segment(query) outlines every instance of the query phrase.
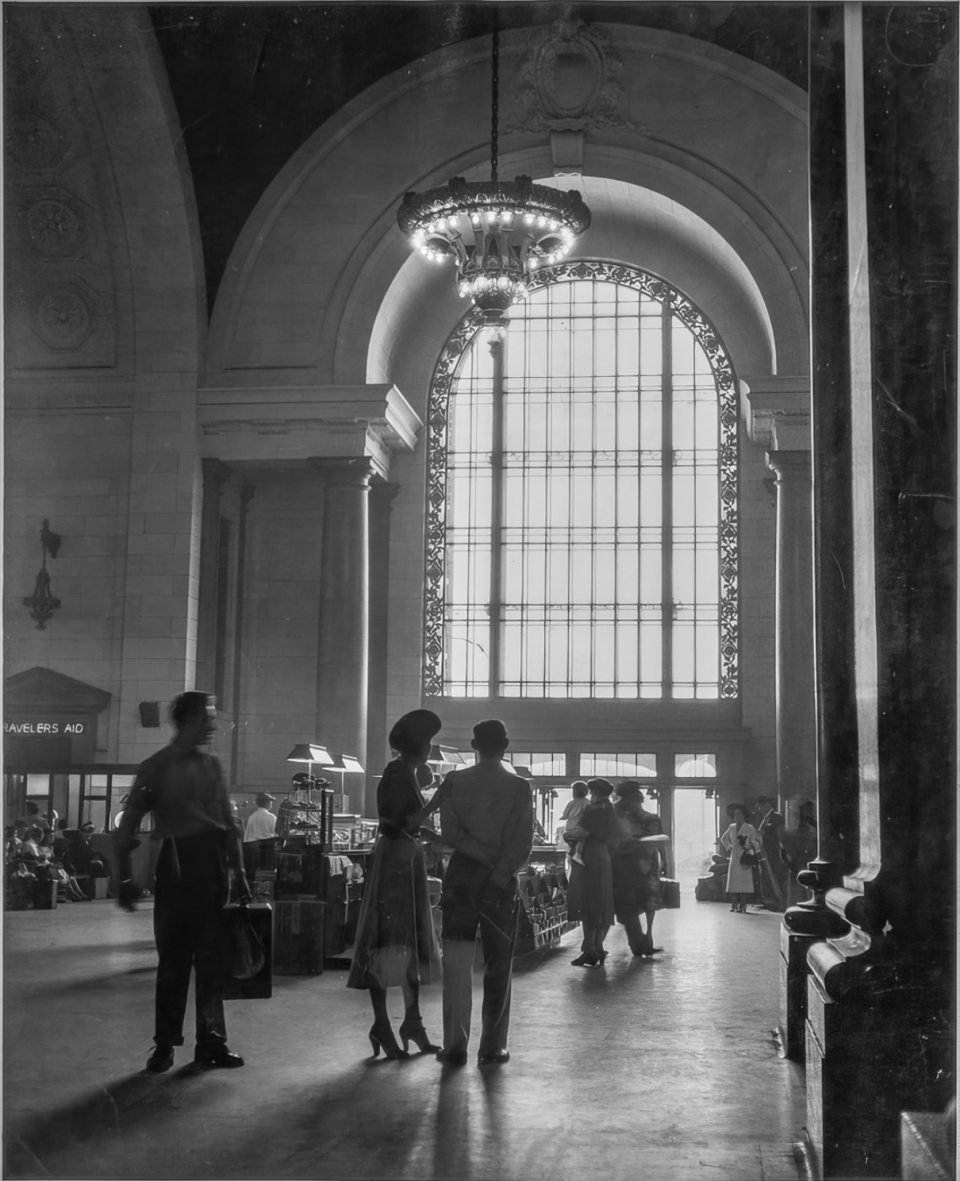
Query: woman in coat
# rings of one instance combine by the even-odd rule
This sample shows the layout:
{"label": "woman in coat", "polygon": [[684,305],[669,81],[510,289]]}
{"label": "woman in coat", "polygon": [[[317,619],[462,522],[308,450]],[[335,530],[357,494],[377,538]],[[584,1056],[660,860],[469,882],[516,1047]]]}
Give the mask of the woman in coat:
{"label": "woman in coat", "polygon": [[[755,828],[747,822],[747,809],[741,804],[730,804],[726,810],[732,822],[721,838],[722,845],[729,852],[730,858],[727,874],[726,889],[731,899],[731,911],[746,913],[747,902],[753,898],[754,892],[753,868],[762,852],[762,844]],[[753,859],[745,866],[741,860],[744,854]]]}
{"label": "woman in coat", "polygon": [[[644,838],[664,836],[659,816],[642,808],[644,795],[637,781],[627,781],[620,784],[614,809],[618,824],[618,838],[611,848],[614,906],[616,918],[625,928],[630,948],[634,956],[649,956],[663,950],[653,944],[652,929],[655,914],[660,905],[661,877],[661,862],[660,845]],[[647,929],[644,933],[640,919],[640,913],[645,914]]]}
{"label": "woman in coat", "polygon": [[[359,914],[354,956],[346,986],[370,991],[375,1021],[368,1035],[376,1058],[382,1048],[387,1058],[408,1057],[408,1044],[412,1039],[422,1052],[437,1052],[426,1034],[419,1008],[419,986],[439,980],[441,973],[439,951],[431,913],[424,851],[419,838],[419,826],[440,804],[440,791],[427,806],[418,786],[417,770],[429,757],[432,739],[442,726],[437,715],[427,710],[415,710],[399,719],[389,735],[389,744],[398,757],[387,765],[377,787],[377,804],[380,824]],[[406,1013],[399,1031],[403,1049],[398,1046],[387,1013],[387,988],[397,986],[402,989]]]}
{"label": "woman in coat", "polygon": [[609,844],[617,838],[617,821],[609,798],[613,792],[613,785],[604,779],[591,779],[588,783],[591,805],[581,815],[578,829],[564,833],[566,838],[581,842],[581,862],[572,860],[568,894],[568,918],[573,921],[580,921],[583,931],[580,956],[571,962],[575,966],[598,968],[606,958],[603,942],[614,918],[612,873]]}

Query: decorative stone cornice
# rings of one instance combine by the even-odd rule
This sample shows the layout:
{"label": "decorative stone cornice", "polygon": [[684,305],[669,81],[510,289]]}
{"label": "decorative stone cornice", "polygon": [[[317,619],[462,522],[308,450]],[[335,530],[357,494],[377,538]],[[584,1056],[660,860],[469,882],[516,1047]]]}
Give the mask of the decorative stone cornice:
{"label": "decorative stone cornice", "polygon": [[756,445],[770,451],[811,451],[810,382],[807,376],[760,375],[743,377],[740,383],[750,440]]}
{"label": "decorative stone cornice", "polygon": [[203,454],[229,462],[246,461],[307,460],[320,454],[332,457],[369,457],[376,475],[388,477],[391,456],[405,450],[414,450],[422,422],[395,385],[379,384],[362,386],[209,388],[201,390],[198,397]]}

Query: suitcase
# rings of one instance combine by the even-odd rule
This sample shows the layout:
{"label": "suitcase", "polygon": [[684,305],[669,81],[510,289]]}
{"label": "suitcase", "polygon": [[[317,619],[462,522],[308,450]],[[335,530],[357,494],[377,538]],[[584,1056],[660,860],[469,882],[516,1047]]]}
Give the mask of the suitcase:
{"label": "suitcase", "polygon": [[[255,923],[264,946],[265,957],[263,968],[255,976],[244,979],[237,979],[228,975],[224,977],[222,996],[224,1000],[243,999],[269,999],[272,995],[273,915],[271,905],[261,902],[251,902],[246,908],[250,917]],[[240,909],[236,907],[226,907],[225,911]]]}
{"label": "suitcase", "polygon": [[322,973],[324,954],[325,903],[314,900],[300,900],[292,901],[280,900],[274,904],[274,919],[273,966],[275,974],[302,975]]}
{"label": "suitcase", "polygon": [[661,907],[665,909],[674,909],[680,907],[680,885],[678,880],[665,878],[661,880],[661,888],[660,899]]}

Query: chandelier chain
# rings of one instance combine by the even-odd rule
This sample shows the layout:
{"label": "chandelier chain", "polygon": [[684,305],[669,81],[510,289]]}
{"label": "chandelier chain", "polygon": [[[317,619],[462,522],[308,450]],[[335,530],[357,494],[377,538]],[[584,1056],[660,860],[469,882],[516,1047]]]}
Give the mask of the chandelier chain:
{"label": "chandelier chain", "polygon": [[492,89],[491,112],[491,180],[495,183],[498,179],[498,126],[499,104],[499,25],[495,13],[494,21],[492,51]]}

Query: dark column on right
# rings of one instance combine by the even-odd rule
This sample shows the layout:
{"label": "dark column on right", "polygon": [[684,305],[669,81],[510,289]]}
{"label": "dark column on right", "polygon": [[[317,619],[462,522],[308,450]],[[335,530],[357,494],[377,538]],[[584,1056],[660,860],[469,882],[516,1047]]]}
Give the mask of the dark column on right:
{"label": "dark column on right", "polygon": [[[814,1173],[823,1177],[899,1178],[902,1111],[942,1112],[951,1094],[953,1048],[949,1019],[953,1001],[956,666],[955,530],[956,416],[957,7],[863,4],[811,7],[810,134],[811,138],[812,400],[814,451],[814,566],[817,685],[819,857],[805,878],[822,910],[808,925],[805,1040],[809,1143]],[[846,932],[813,937],[816,922],[840,924]],[[784,929],[803,933],[805,919],[787,914]]]}

